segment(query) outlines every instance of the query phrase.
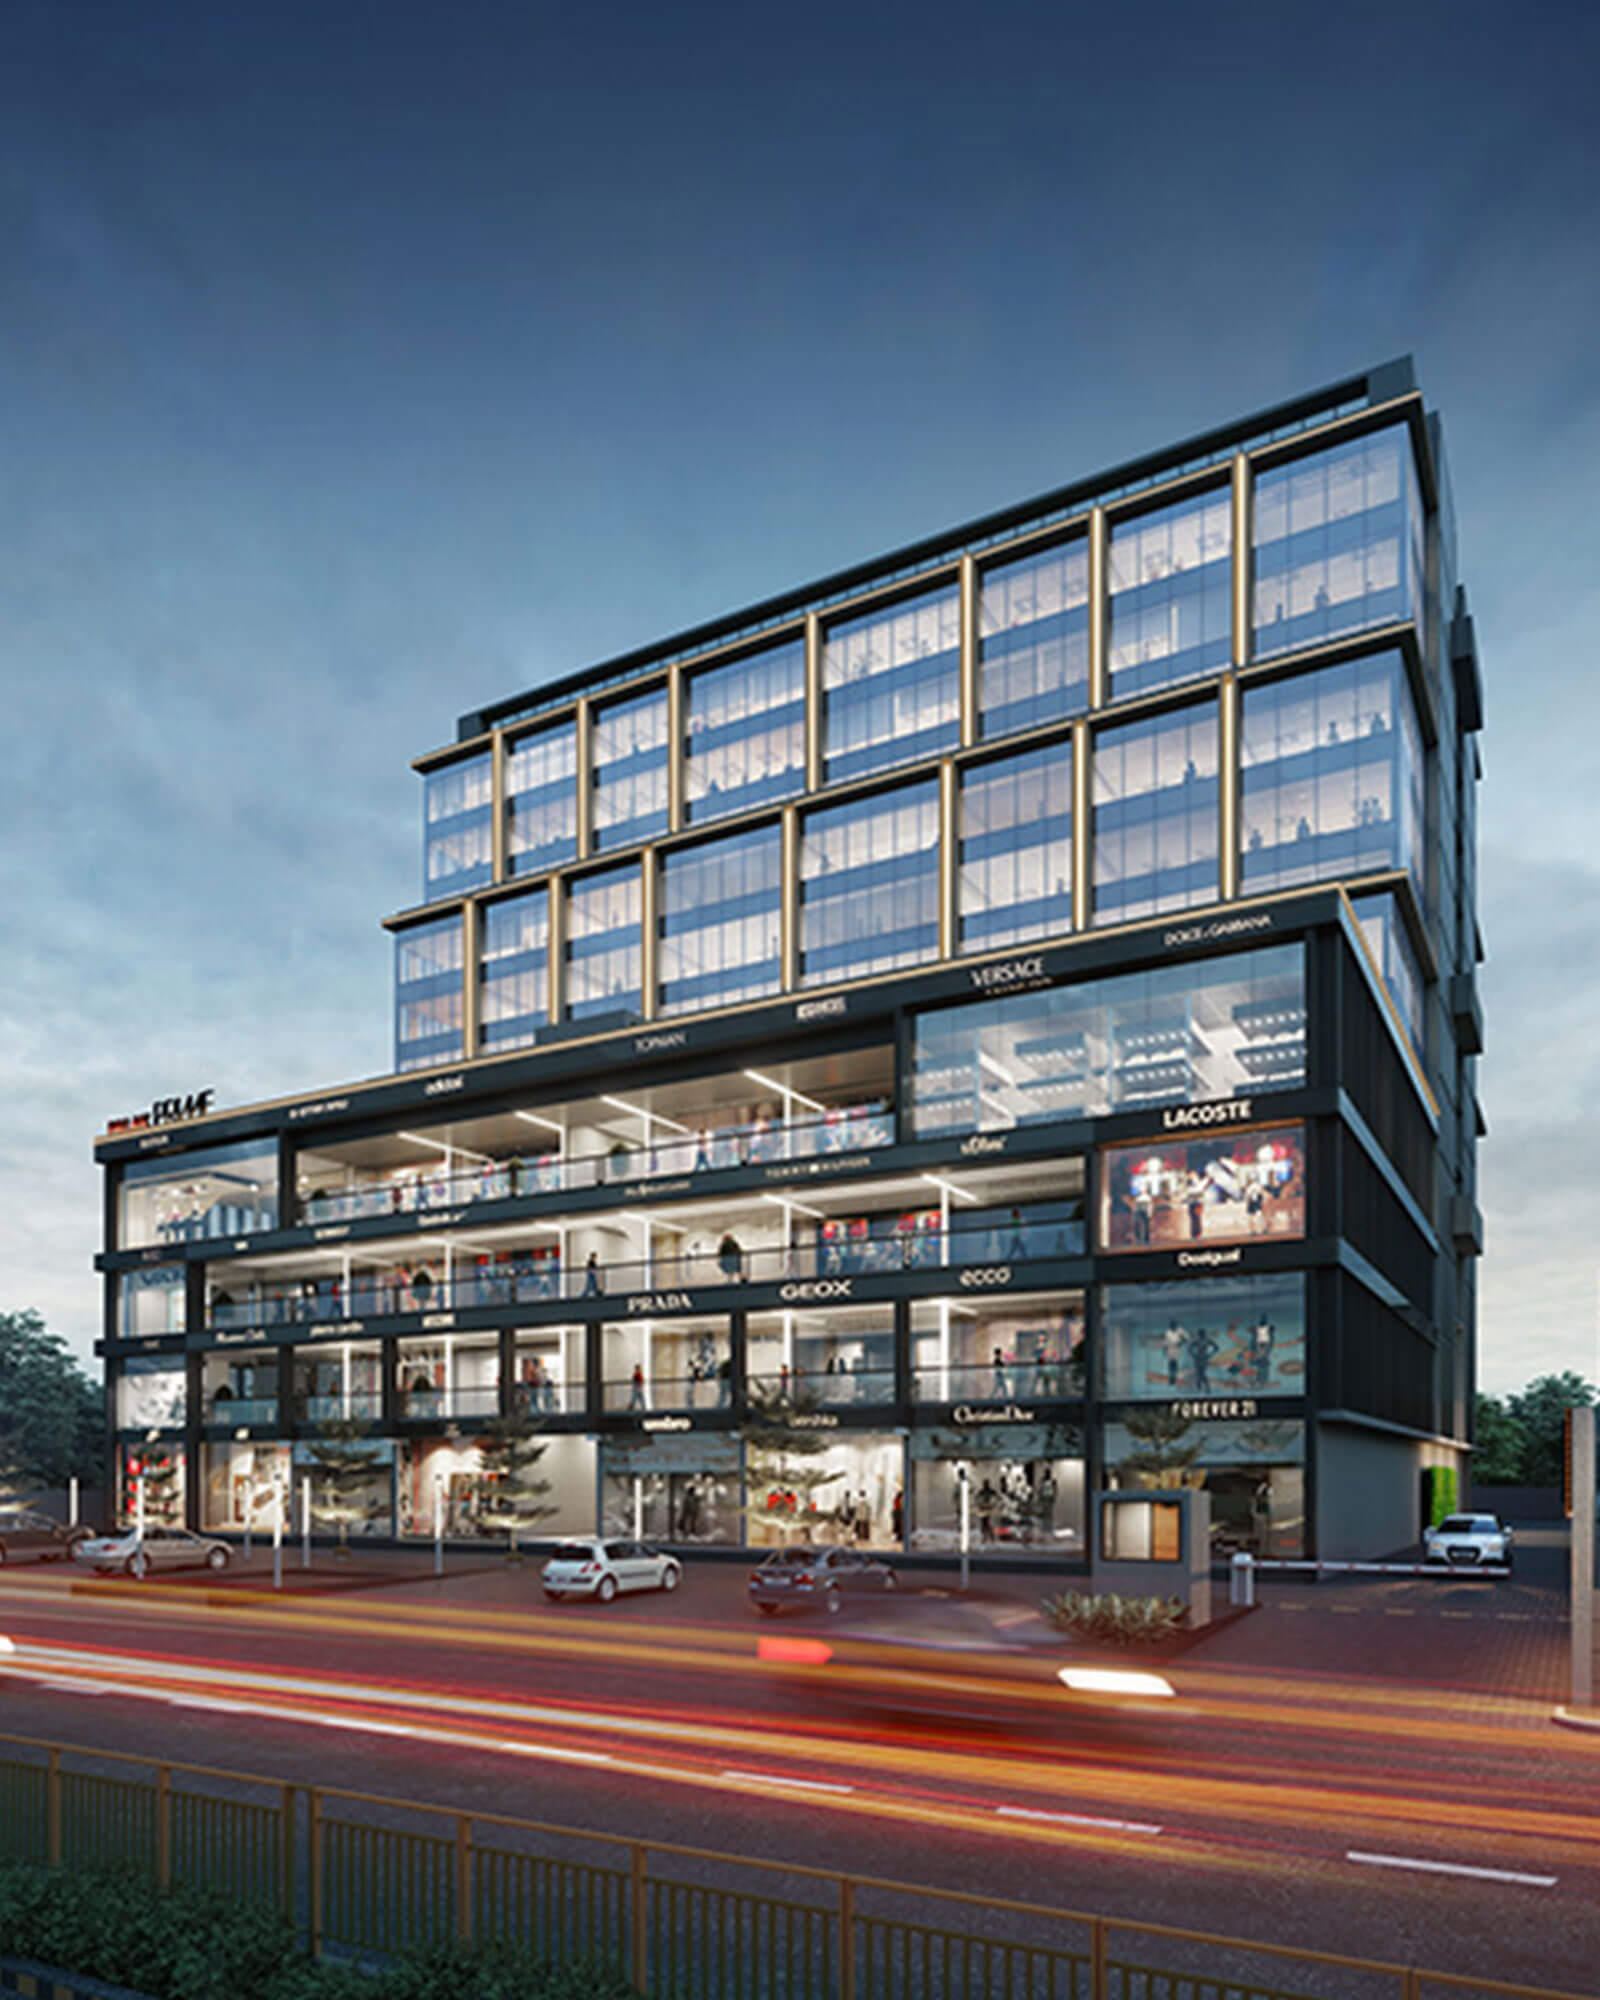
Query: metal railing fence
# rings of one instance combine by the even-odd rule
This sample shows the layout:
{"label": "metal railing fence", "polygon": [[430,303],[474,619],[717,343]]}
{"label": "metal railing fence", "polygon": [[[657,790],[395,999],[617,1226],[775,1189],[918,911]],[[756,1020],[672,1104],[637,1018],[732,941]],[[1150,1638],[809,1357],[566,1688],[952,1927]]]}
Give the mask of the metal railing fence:
{"label": "metal railing fence", "polygon": [[830,1871],[222,1770],[0,1735],[0,1856],[62,1868],[130,1867],[159,1888],[180,1882],[281,1909],[314,1955],[383,1956],[423,1942],[496,1936],[555,1960],[609,1964],[653,2000],[1369,2000],[1441,2000],[1446,1993],[1512,2000],[1580,2000],[1548,1989]]}

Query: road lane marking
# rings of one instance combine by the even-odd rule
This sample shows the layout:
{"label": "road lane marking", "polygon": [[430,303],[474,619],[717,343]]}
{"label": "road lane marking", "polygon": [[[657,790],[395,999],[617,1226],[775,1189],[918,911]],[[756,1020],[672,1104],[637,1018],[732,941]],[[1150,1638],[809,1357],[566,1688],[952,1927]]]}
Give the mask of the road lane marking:
{"label": "road lane marking", "polygon": [[852,1785],[749,1771],[728,1769],[718,1772],[720,1778],[738,1782],[777,1786],[790,1789],[839,1794],[850,1794],[856,1789]]}
{"label": "road lane marking", "polygon": [[1367,1865],[1458,1876],[1548,1889],[1557,1885],[1558,1877],[1463,1864],[1451,1863],[1349,1850],[1345,1856],[1348,1861]]}
{"label": "road lane marking", "polygon": [[1011,1806],[1002,1806],[994,1809],[998,1816],[1102,1829],[1134,1834],[1155,1835],[1162,1831],[1161,1826],[1155,1824]]}

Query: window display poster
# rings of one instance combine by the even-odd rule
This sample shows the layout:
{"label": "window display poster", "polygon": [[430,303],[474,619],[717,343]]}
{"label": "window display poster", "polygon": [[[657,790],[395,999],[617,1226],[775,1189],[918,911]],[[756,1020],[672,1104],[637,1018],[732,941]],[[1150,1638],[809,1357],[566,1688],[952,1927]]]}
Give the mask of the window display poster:
{"label": "window display poster", "polygon": [[1104,1287],[1101,1319],[1102,1391],[1108,1400],[1130,1401],[1299,1395],[1305,1394],[1305,1290],[1303,1273],[1285,1272]]}
{"label": "window display poster", "polygon": [[1210,1137],[1137,1142],[1101,1149],[1100,1247],[1107,1251],[1180,1250],[1195,1246],[1303,1238],[1305,1231],[1305,1127],[1298,1123]]}

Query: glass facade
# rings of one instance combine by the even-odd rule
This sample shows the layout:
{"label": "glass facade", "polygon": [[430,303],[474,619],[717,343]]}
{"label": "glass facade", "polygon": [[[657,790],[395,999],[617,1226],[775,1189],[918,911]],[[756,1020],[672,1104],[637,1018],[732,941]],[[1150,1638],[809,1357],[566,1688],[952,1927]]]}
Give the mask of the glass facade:
{"label": "glass facade", "polygon": [[780,970],[782,830],[774,824],[663,855],[660,876],[658,973],[660,1012],[669,1014],[756,998],[779,991]]}
{"label": "glass facade", "polygon": [[1299,1419],[1195,1419],[1174,1432],[1166,1411],[1128,1412],[1123,1421],[1103,1426],[1103,1451],[1109,1485],[1120,1488],[1156,1487],[1180,1481],[1202,1487],[1211,1497],[1212,1553],[1219,1556],[1245,1549],[1261,1556],[1293,1558],[1303,1555],[1306,1543],[1304,1480],[1305,1426]]}
{"label": "glass facade", "polygon": [[458,1059],[463,1052],[463,928],[460,916],[451,916],[399,932],[395,939],[395,1068],[404,1071]]}
{"label": "glass facade", "polygon": [[939,949],[939,797],[937,780],[927,780],[834,807],[808,812],[803,819],[800,864],[801,983],[807,985],[865,976],[935,959]]}
{"label": "glass facade", "polygon": [[182,1264],[158,1266],[126,1272],[117,1279],[120,1305],[118,1320],[119,1336],[124,1339],[184,1333],[185,1329],[186,1271]]}
{"label": "glass facade", "polygon": [[1104,925],[1215,902],[1219,897],[1220,813],[1218,725],[1215,709],[1208,704],[1105,729],[1096,737],[1093,761],[1093,922]]}
{"label": "glass facade", "polygon": [[918,1401],[943,1404],[1030,1403],[1081,1398],[1084,1392],[1084,1297],[1079,1291],[987,1300],[968,1297],[914,1301],[911,1307],[913,1397]]}
{"label": "glass facade", "polygon": [[1153,1105],[1197,1102],[1303,1085],[1306,1077],[1304,952],[1297,943],[923,1012],[914,1017],[911,1094],[913,1126],[918,1138],[949,1131],[1003,1130],[1026,1124],[1092,1117]]}
{"label": "glass facade", "polygon": [[486,753],[426,773],[424,780],[424,901],[433,901],[490,883],[493,875],[492,762]]}
{"label": "glass facade", "polygon": [[1410,870],[1421,894],[1424,759],[1404,664],[1398,652],[1388,652],[1243,690],[1241,731],[1241,804],[1242,886],[1252,892],[1401,868]]}
{"label": "glass facade", "polygon": [[797,639],[688,677],[685,684],[684,803],[689,822],[707,821],[791,797],[804,790],[806,762],[805,727],[806,684],[804,640]]}
{"label": "glass facade", "polygon": [[1253,508],[1254,657],[1265,657],[1319,643],[1350,632],[1422,615],[1424,522],[1408,429],[1399,425],[1256,475]]}
{"label": "glass facade", "polygon": [[954,587],[930,592],[825,628],[822,661],[824,777],[830,785],[899,764],[924,759],[956,747],[959,740],[960,595]]}
{"label": "glass facade", "polygon": [[187,1405],[185,1365],[182,1359],[133,1357],[123,1362],[117,1387],[116,1422],[121,1430],[173,1429],[184,1425]]}
{"label": "glass facade", "polygon": [[877,1305],[751,1314],[748,1323],[746,1361],[748,1391],[757,1398],[782,1398],[832,1409],[851,1405],[890,1403],[894,1394],[894,1309],[890,1303]]}
{"label": "glass facade", "polygon": [[1232,494],[1224,488],[1111,526],[1108,548],[1108,653],[1110,698],[1118,700],[1226,669],[1232,659]]}
{"label": "glass facade", "polygon": [[567,891],[565,959],[565,1008],[570,1018],[579,1019],[619,1012],[639,1013],[642,994],[641,946],[642,884],[638,865],[630,864],[570,882]]}
{"label": "glass facade", "polygon": [[980,734],[985,738],[997,737],[1082,713],[1088,704],[1089,586],[1087,542],[1080,540],[983,570],[979,587],[978,705]]}
{"label": "glass facade", "polygon": [[1012,1421],[966,1422],[911,1435],[910,1446],[912,1485],[912,1549],[929,1552],[955,1552],[962,1543],[963,1488],[971,1546],[985,1557],[1012,1555],[1036,1561],[1041,1555],[1080,1556],[1084,1548],[1085,1488],[1082,1430],[1078,1423],[1033,1423]]}
{"label": "glass facade", "polygon": [[479,1032],[481,1047],[485,1052],[526,1045],[549,1019],[549,892],[542,887],[484,907],[480,919],[480,973]]}
{"label": "glass facade", "polygon": [[665,688],[593,710],[593,841],[596,849],[614,849],[653,838],[668,830],[668,698]]}
{"label": "glass facade", "polygon": [[1072,930],[1072,744],[1066,741],[967,768],[961,773],[959,799],[958,901],[960,949],[975,952]]}
{"label": "glass facade", "polygon": [[1101,1393],[1111,1401],[1177,1400],[1211,1396],[1302,1396],[1306,1393],[1305,1278],[1302,1272],[1278,1272],[1103,1287],[1099,1343]]}
{"label": "glass facade", "polygon": [[123,1171],[119,1198],[118,1249],[251,1234],[278,1227],[278,1175],[276,1147],[271,1138],[259,1138],[227,1146],[199,1149],[180,1155],[130,1162]]}
{"label": "glass facade", "polygon": [[507,749],[506,778],[508,824],[507,845],[509,868],[513,875],[534,874],[572,860],[577,854],[576,723],[571,721],[511,741]]}
{"label": "glass facade", "polygon": [[1353,897],[1352,906],[1415,1052],[1421,1057],[1424,1047],[1423,980],[1409,934],[1394,892],[1384,891]]}

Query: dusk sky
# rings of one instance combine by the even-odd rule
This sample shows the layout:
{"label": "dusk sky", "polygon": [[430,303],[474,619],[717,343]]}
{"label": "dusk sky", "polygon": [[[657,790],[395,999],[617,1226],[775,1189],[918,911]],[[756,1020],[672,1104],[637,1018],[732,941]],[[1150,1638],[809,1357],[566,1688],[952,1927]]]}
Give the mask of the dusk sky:
{"label": "dusk sky", "polygon": [[450,738],[460,712],[1407,351],[1444,423],[1487,688],[1480,854],[1485,1013],[1481,1382],[1498,1392],[1560,1367],[1595,1378],[1600,1242],[1588,1204],[1600,1111],[1600,795],[1594,653],[1600,404],[1600,8],[1572,5],[1059,4],[586,7],[275,2],[261,7],[12,0],[0,12],[0,656],[10,743],[0,802],[0,1050],[12,1124],[0,1197],[0,1310],[36,1306],[86,1360],[99,1329],[97,1130],[158,1097],[212,1085],[225,1105],[379,1074],[391,1065],[391,948],[379,917],[419,900],[421,788],[408,760]]}

